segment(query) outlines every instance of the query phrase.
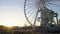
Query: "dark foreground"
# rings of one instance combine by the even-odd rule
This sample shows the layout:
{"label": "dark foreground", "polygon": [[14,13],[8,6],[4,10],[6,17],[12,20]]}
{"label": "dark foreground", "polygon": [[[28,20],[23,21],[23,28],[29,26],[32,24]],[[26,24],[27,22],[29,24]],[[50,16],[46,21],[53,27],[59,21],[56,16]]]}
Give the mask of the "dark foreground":
{"label": "dark foreground", "polygon": [[44,28],[38,27],[37,30],[33,30],[32,27],[17,27],[9,28],[2,26],[0,26],[0,34],[60,34],[60,29],[59,31],[55,30],[51,30],[50,32],[47,28]]}

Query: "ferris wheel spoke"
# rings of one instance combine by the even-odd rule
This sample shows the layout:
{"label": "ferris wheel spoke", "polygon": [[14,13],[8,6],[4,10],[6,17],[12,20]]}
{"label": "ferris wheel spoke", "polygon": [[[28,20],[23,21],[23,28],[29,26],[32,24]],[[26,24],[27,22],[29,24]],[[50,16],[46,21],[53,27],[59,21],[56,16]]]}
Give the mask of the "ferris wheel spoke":
{"label": "ferris wheel spoke", "polygon": [[47,8],[51,8],[52,9],[52,7],[50,7],[50,6],[47,2],[46,4]]}
{"label": "ferris wheel spoke", "polygon": [[60,1],[60,0],[48,0],[45,2],[56,2]]}
{"label": "ferris wheel spoke", "polygon": [[31,21],[33,24],[35,16],[36,12],[31,18]]}
{"label": "ferris wheel spoke", "polygon": [[53,5],[60,7],[60,5],[59,5],[52,3],[47,3]]}
{"label": "ferris wheel spoke", "polygon": [[31,17],[32,18],[36,13],[35,12],[30,16],[27,17],[30,18]]}
{"label": "ferris wheel spoke", "polygon": [[31,22],[35,21],[34,20],[34,16],[35,18],[36,13],[35,13],[27,18],[30,18],[28,20]]}
{"label": "ferris wheel spoke", "polygon": [[36,4],[28,6],[25,8],[28,9],[33,8],[37,6]]}
{"label": "ferris wheel spoke", "polygon": [[28,7],[37,5],[39,3],[34,4],[36,3],[31,3],[33,4],[29,4],[25,5],[28,6]]}
{"label": "ferris wheel spoke", "polygon": [[[34,0],[27,0],[27,2],[34,2]],[[35,0],[35,1],[36,1],[37,0]]]}
{"label": "ferris wheel spoke", "polygon": [[30,2],[29,4],[29,2],[25,5],[27,6],[38,3],[37,1],[33,2]]}
{"label": "ferris wheel spoke", "polygon": [[25,13],[28,14],[33,11],[31,10],[33,9],[29,10],[29,11]]}
{"label": "ferris wheel spoke", "polygon": [[28,18],[34,14],[35,12],[34,11],[30,13]]}
{"label": "ferris wheel spoke", "polygon": [[35,7],[34,5],[29,7],[25,8],[27,9],[30,9],[31,7],[31,9]]}
{"label": "ferris wheel spoke", "polygon": [[31,21],[34,25],[34,19],[35,21],[36,12],[32,17]]}
{"label": "ferris wheel spoke", "polygon": [[27,17],[29,18],[34,15],[32,14],[31,16],[31,14]]}
{"label": "ferris wheel spoke", "polygon": [[36,4],[34,3],[29,3],[27,4],[25,5],[27,6]]}
{"label": "ferris wheel spoke", "polygon": [[38,14],[38,12],[37,10],[34,22],[33,26],[34,25],[35,25]]}
{"label": "ferris wheel spoke", "polygon": [[26,12],[26,14],[30,14],[28,13],[32,12],[33,9],[38,9],[36,7],[32,7],[31,9]]}

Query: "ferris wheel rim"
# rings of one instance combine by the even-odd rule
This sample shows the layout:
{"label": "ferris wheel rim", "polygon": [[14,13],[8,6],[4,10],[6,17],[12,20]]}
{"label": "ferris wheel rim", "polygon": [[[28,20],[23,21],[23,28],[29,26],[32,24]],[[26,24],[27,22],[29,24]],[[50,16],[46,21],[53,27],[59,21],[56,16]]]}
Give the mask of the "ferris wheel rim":
{"label": "ferris wheel rim", "polygon": [[[26,13],[26,8],[25,10],[26,6],[27,0],[25,0],[24,5],[24,14],[27,21],[28,22],[30,23],[28,24],[32,24],[31,20],[30,22],[29,20]],[[36,10],[36,12],[37,12],[37,11]],[[33,22],[33,24],[34,24],[34,23]]]}

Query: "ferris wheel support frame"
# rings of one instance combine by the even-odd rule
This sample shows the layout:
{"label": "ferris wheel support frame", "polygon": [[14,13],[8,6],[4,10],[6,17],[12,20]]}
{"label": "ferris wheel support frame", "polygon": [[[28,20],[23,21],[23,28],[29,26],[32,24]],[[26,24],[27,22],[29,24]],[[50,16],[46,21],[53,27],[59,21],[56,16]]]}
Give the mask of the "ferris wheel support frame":
{"label": "ferris wheel support frame", "polygon": [[[48,18],[49,17],[45,17],[48,16],[44,13],[47,11],[44,10],[45,8],[44,9],[45,5],[45,0],[40,0],[40,10],[42,10],[41,13],[41,26],[43,26],[43,28],[46,24],[47,23],[49,22],[44,19]],[[44,16],[44,15],[45,15],[45,16]]]}

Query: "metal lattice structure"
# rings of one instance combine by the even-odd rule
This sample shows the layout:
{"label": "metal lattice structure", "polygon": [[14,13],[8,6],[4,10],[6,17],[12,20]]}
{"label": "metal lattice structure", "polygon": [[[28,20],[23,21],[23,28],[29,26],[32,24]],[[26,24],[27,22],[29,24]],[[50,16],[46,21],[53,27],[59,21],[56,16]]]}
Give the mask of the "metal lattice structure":
{"label": "metal lattice structure", "polygon": [[[58,19],[57,16],[59,15],[53,11],[52,11],[53,10],[52,7],[50,5],[57,6],[57,7],[60,7],[60,5],[59,4],[56,4],[52,2],[59,2],[60,0],[25,0],[25,2],[24,2],[24,14],[27,21],[29,24],[33,24],[34,27],[36,22],[40,21],[42,25],[43,26],[47,25],[49,21],[49,22],[52,23],[54,20],[53,21],[54,17],[56,17],[58,22]],[[49,5],[49,4],[51,4]],[[52,10],[51,9],[52,9]]]}

